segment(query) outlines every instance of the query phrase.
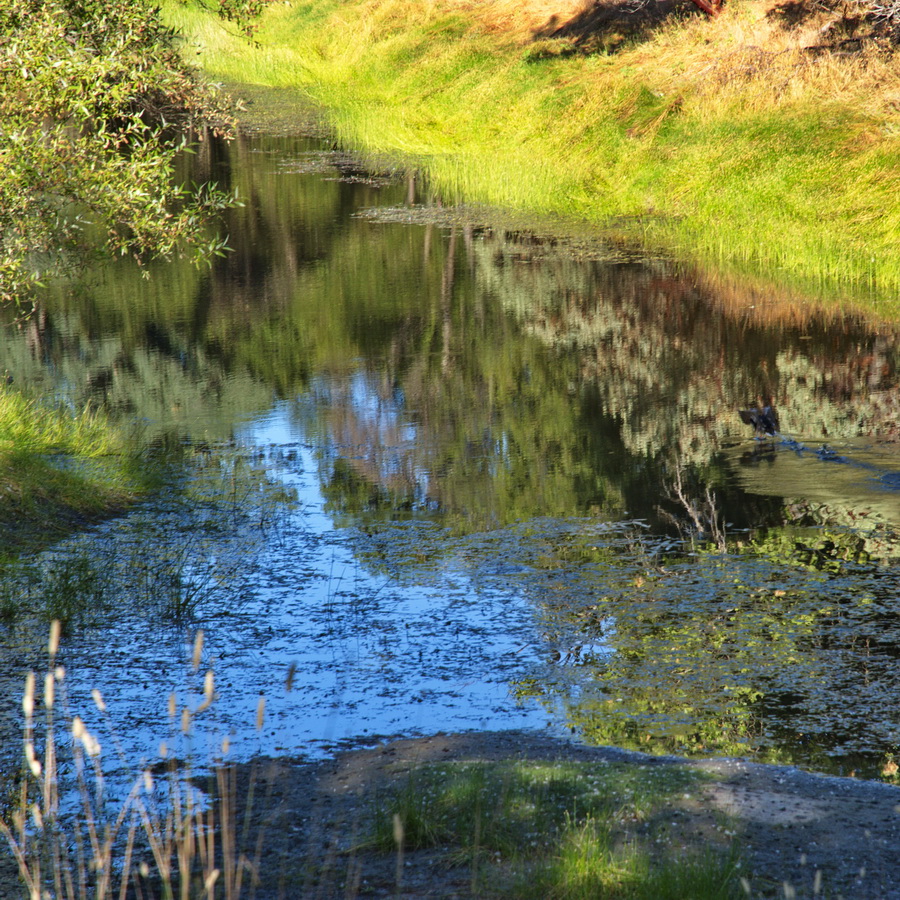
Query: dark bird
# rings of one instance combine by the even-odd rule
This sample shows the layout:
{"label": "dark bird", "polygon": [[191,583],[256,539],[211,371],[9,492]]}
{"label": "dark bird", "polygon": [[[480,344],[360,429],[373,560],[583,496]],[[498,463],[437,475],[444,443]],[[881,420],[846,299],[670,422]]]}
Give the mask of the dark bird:
{"label": "dark bird", "polygon": [[773,406],[764,406],[760,408],[752,408],[738,411],[742,422],[755,428],[755,437],[760,438],[766,435],[774,436],[779,431],[779,424],[777,412]]}

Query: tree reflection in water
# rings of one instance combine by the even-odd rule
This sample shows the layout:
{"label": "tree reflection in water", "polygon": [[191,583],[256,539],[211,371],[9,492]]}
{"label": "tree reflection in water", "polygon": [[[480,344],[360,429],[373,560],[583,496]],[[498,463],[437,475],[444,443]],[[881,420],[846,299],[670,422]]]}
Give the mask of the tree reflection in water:
{"label": "tree reflection in water", "polygon": [[[360,564],[401,581],[427,579],[451,559],[474,579],[526,595],[539,612],[551,662],[515,687],[521,697],[537,698],[591,740],[678,751],[751,752],[828,767],[865,757],[871,767],[896,748],[897,498],[900,329],[844,307],[804,301],[771,285],[749,285],[595,243],[571,229],[549,237],[490,215],[445,207],[418,184],[348,166],[313,138],[244,136],[232,146],[208,144],[192,175],[238,191],[246,207],[227,212],[233,253],[206,272],[173,263],[144,280],[124,262],[110,267],[92,285],[48,293],[37,316],[1,336],[4,363],[20,383],[66,395],[77,405],[91,398],[125,421],[143,420],[145,437],[217,442],[282,401],[315,455],[329,515],[340,526],[353,526]],[[768,397],[778,410],[784,440],[752,441],[737,411]],[[834,465],[814,452],[825,441],[850,463]],[[432,541],[411,524],[435,522]]]}

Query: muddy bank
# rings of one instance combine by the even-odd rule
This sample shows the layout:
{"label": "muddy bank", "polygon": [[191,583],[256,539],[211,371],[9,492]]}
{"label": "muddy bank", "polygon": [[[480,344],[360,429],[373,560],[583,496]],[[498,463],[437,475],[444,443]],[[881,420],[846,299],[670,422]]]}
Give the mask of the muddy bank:
{"label": "muddy bank", "polygon": [[396,854],[379,853],[366,846],[377,794],[406,783],[410,774],[434,763],[516,759],[552,762],[623,763],[643,767],[685,767],[707,774],[700,788],[680,797],[625,837],[641,844],[665,841],[687,848],[728,850],[735,840],[742,855],[741,869],[755,897],[785,897],[785,883],[800,897],[858,898],[862,900],[900,898],[900,788],[886,784],[815,775],[792,768],[757,764],[737,759],[686,760],[670,757],[653,757],[612,748],[584,746],[523,731],[437,735],[341,753],[333,759],[311,763],[287,759],[260,759],[235,771],[238,798],[247,796],[252,784],[256,801],[248,833],[260,836],[257,897],[412,897],[457,898],[484,896],[483,891],[473,892],[471,871],[436,850],[407,851],[399,869]]}

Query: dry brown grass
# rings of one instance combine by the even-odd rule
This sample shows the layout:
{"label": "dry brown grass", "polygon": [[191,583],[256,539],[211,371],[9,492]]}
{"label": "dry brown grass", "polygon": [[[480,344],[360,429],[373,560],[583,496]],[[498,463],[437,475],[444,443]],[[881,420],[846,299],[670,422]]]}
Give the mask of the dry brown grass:
{"label": "dry brown grass", "polygon": [[[62,900],[125,900],[129,897],[202,898],[234,900],[253,892],[265,835],[261,831],[250,841],[237,829],[237,819],[252,812],[255,784],[252,777],[238,798],[233,767],[215,759],[205,797],[193,784],[190,770],[169,754],[164,741],[160,746],[162,762],[137,773],[124,799],[107,795],[102,747],[80,716],[68,712],[65,669],[56,663],[62,624],[52,622],[48,644],[48,667],[42,681],[29,671],[23,696],[25,769],[9,817],[0,817],[0,839],[5,838],[18,870],[22,890],[15,894],[29,900],[43,900],[51,895]],[[181,714],[182,730],[189,733],[193,719],[214,703],[214,681],[211,670],[204,678],[203,700],[190,712],[186,706]],[[194,644],[193,671],[198,672],[204,636],[199,631]],[[107,705],[98,690],[91,691],[97,711],[105,717]],[[10,896],[11,884],[0,883],[4,896]],[[171,718],[175,721],[174,693],[170,699]],[[46,717],[38,722],[41,704]],[[256,725],[261,729],[262,705]],[[222,755],[229,751],[225,740]]]}
{"label": "dry brown grass", "polygon": [[[641,78],[661,91],[696,94],[706,104],[736,101],[761,107],[802,101],[853,103],[863,114],[895,121],[900,113],[900,77],[893,50],[859,15],[859,6],[849,3],[839,5],[809,0],[748,0],[726,4],[720,17],[712,20],[695,9],[687,0],[658,0],[638,9],[628,0],[521,0],[445,0],[450,5],[464,11],[484,32],[499,33],[524,46],[538,39],[567,38],[589,53],[599,46],[621,48],[627,55],[627,64],[641,67]],[[596,78],[593,72],[582,77]],[[635,44],[628,40],[640,36]]]}
{"label": "dry brown grass", "polygon": [[703,96],[739,96],[743,103],[756,103],[763,107],[806,100],[818,103],[836,102],[855,106],[859,112],[871,115],[896,114],[900,85],[893,51],[882,42],[866,39],[848,50],[834,34],[840,23],[840,14],[817,10],[795,27],[788,27],[778,13],[787,5],[761,1],[730,9],[696,35],[686,55],[684,35],[661,35],[660,43],[671,39],[670,52],[682,54],[684,61],[680,82],[695,86]]}
{"label": "dry brown grass", "polygon": [[549,0],[525,0],[521,2],[514,0],[450,0],[453,4],[474,17],[486,31],[501,32],[517,37],[524,43],[532,39],[535,34],[542,33],[549,27],[560,27],[586,13],[595,5],[593,0],[560,0],[556,2]]}

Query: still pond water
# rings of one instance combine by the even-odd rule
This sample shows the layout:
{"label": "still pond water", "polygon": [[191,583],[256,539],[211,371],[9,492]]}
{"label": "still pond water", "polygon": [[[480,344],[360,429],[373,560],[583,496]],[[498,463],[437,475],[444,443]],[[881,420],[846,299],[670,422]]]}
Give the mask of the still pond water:
{"label": "still pond water", "polygon": [[[74,536],[9,576],[5,590],[27,595],[32,606],[87,596],[63,645],[69,705],[129,761],[154,758],[161,739],[203,759],[228,735],[233,759],[262,753],[319,755],[386,736],[466,729],[533,728],[652,751],[747,754],[826,770],[876,775],[900,748],[900,331],[849,312],[806,307],[743,283],[625,254],[575,233],[512,224],[494,213],[447,207],[411,176],[371,173],[313,137],[255,135],[202,148],[193,175],[235,187],[246,204],[228,215],[232,253],[205,271],[178,264],[153,268],[150,280],[119,261],[79,288],[57,292],[28,322],[2,331],[2,367],[31,392],[73,404],[98,403],[168,466],[167,486],[126,515]],[[4,745],[18,751],[16,715],[24,670],[41,665],[39,629],[20,621],[3,631]],[[756,441],[736,411],[770,398],[778,408],[783,436]],[[208,669],[214,672],[217,700],[180,735],[181,709],[199,707]],[[206,639],[196,671],[190,654],[198,628]],[[109,704],[104,718],[90,702],[95,687]]]}

